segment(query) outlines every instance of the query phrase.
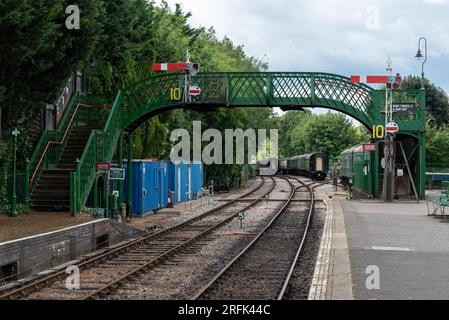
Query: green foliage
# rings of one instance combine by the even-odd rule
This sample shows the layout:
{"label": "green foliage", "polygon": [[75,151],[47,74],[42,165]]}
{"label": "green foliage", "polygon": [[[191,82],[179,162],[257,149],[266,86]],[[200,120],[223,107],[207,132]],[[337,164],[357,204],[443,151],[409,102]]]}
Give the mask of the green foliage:
{"label": "green foliage", "polygon": [[449,127],[438,127],[434,125],[429,125],[429,123],[426,127],[426,161],[428,162],[427,166],[434,164],[438,164],[449,163]]}
{"label": "green foliage", "polygon": [[304,147],[301,143],[297,138],[304,135],[304,127],[308,121],[312,114],[310,110],[307,109],[303,111],[289,111],[280,117],[278,125],[279,129],[279,148],[281,157],[289,157],[304,153],[305,151]]}
{"label": "green foliage", "polygon": [[330,163],[336,161],[343,150],[361,142],[366,141],[369,137],[366,131],[363,127],[354,127],[351,121],[346,118],[343,114],[329,113],[316,115],[309,112],[288,111],[283,117],[280,127],[281,132],[280,135],[281,155],[288,157],[311,152],[325,152],[329,154]]}
{"label": "green foliage", "polygon": [[81,30],[68,30],[65,25],[66,18],[65,9],[73,1],[19,0],[2,0],[0,4],[0,77],[0,202],[4,203],[8,201],[6,194],[6,177],[12,166],[12,143],[11,130],[17,126],[21,132],[18,143],[18,167],[22,168],[25,158],[31,154],[39,132],[39,122],[35,120],[40,108],[46,103],[52,102],[65,84],[69,75],[83,65],[98,41],[101,28],[102,1],[81,0],[77,1],[82,11]]}
{"label": "green foliage", "polygon": [[[18,203],[16,206],[16,210],[18,215],[24,214],[29,212],[30,210],[28,206],[24,204]],[[11,211],[11,205],[9,204],[5,204],[1,206],[0,207],[0,215],[9,215]]]}
{"label": "green foliage", "polygon": [[[444,90],[432,83],[428,80],[424,78],[424,87],[426,91],[426,109],[428,121],[437,125],[438,126],[446,125],[449,121],[449,102],[448,97]],[[421,78],[416,76],[408,76],[403,79],[401,87],[403,89],[421,89]]]}
{"label": "green foliage", "polygon": [[66,81],[69,75],[78,68],[91,52],[98,41],[101,28],[100,20],[102,1],[93,2],[88,0],[76,1],[82,10],[82,26],[80,30],[68,30],[65,25],[65,8],[71,1],[21,0],[5,0],[0,3],[0,12],[5,12],[0,17],[1,40],[0,45],[0,63],[2,67],[0,73],[0,81],[1,91],[0,106],[3,110],[2,125],[8,125],[6,119],[13,123],[29,109],[36,109],[52,99]]}
{"label": "green foliage", "polygon": [[[104,90],[113,92],[123,85],[136,81],[135,77],[141,79],[148,76],[149,66],[154,62],[170,62],[185,61],[188,49],[192,61],[200,62],[201,71],[258,71],[267,69],[267,65],[252,57],[246,56],[242,46],[235,46],[229,38],[217,39],[214,29],[192,28],[187,21],[191,13],[184,13],[178,4],[173,12],[164,1],[160,7],[151,3],[147,6],[141,5],[139,11],[142,18],[146,17],[150,20],[143,20],[143,26],[136,24],[135,28],[143,30],[151,30],[151,34],[141,31],[140,33],[146,34],[145,38],[127,38],[125,33],[120,42],[128,44],[131,40],[131,45],[123,46],[118,45],[117,34],[113,34],[115,45],[106,40],[104,52],[105,59],[97,59],[104,71],[95,75],[98,85],[95,91]],[[172,145],[169,141],[169,135],[172,130],[179,128],[184,128],[191,132],[193,120],[201,120],[203,128],[215,128],[221,130],[224,134],[224,129],[231,128],[269,128],[273,127],[272,113],[270,109],[256,108],[251,110],[239,108],[230,110],[226,109],[220,109],[215,112],[206,114],[180,109],[167,112],[155,116],[142,125],[135,131],[133,153],[136,158],[168,158]],[[206,168],[206,180],[226,181],[225,177],[229,175],[232,179],[241,175],[242,165],[215,165]],[[111,56],[133,56],[133,63],[121,64],[119,60]],[[121,30],[129,30],[126,20],[120,20],[124,25],[115,27]],[[114,64],[110,63],[106,68],[101,60],[110,61],[118,61]],[[116,76],[128,73],[128,77],[120,79]],[[124,50],[124,54],[117,51],[117,47]],[[120,14],[126,15],[126,7]],[[134,51],[129,53],[131,46]],[[147,72],[143,71],[145,67]]]}
{"label": "green foliage", "polygon": [[[65,9],[72,1],[20,0],[2,0],[0,4],[0,33],[1,37],[0,48],[0,142],[0,202],[8,203],[6,182],[11,170],[12,153],[11,130],[17,125],[20,130],[18,154],[18,168],[23,169],[25,157],[30,156],[38,138],[36,116],[42,106],[46,103],[54,101],[71,73],[81,69],[87,75],[88,91],[107,97],[114,97],[119,89],[151,75],[151,63],[156,62],[170,62],[185,61],[187,50],[189,50],[191,59],[200,63],[202,71],[255,71],[267,69],[267,65],[252,57],[248,57],[241,46],[236,46],[229,38],[217,39],[214,29],[194,28],[188,22],[191,13],[185,13],[178,4],[173,12],[164,1],[158,6],[154,1],[140,0],[97,1],[81,0],[76,2],[81,11],[80,30],[68,30],[65,25],[66,16]],[[209,127],[226,128],[243,127],[242,119],[251,118],[250,125],[256,128],[271,124],[271,110],[255,109],[251,110],[220,110],[214,117],[184,110],[175,110],[153,117],[135,131],[134,157],[147,158],[151,157],[168,158],[171,145],[168,140],[168,133],[175,128],[190,128],[193,120],[203,120]]]}
{"label": "green foliage", "polygon": [[[446,171],[449,163],[449,128],[446,126],[449,121],[449,102],[448,97],[444,90],[426,79],[424,79],[424,87],[426,91],[426,115],[427,119],[426,128],[426,167],[430,169]],[[402,89],[421,89],[421,78],[416,76],[407,76],[402,83]]]}

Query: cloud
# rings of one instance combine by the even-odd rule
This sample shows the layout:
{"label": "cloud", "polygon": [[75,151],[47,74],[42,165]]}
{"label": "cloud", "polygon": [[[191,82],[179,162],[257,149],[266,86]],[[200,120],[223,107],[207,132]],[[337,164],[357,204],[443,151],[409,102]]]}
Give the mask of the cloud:
{"label": "cloud", "polygon": [[422,0],[422,2],[430,4],[444,5],[448,3],[449,3],[449,0]]}
{"label": "cloud", "polygon": [[357,74],[384,74],[388,54],[390,53],[395,73],[420,75],[421,66],[414,57],[420,36],[425,36],[428,41],[428,59],[425,72],[429,79],[449,91],[449,83],[446,79],[446,72],[449,68],[449,16],[448,0],[400,0],[396,1],[378,0],[347,0],[343,1],[327,0],[314,1],[304,0],[250,0],[246,1],[234,0],[167,0],[169,4],[181,3],[184,10],[192,12],[191,23],[196,26],[214,27],[219,36],[228,35],[236,44],[243,44],[247,53],[260,58],[267,54],[271,71],[322,71],[346,75]]}

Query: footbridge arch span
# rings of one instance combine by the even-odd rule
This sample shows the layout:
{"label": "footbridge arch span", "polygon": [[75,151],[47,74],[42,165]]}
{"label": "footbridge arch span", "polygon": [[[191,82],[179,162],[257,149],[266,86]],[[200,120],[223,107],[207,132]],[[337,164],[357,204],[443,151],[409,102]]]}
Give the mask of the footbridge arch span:
{"label": "footbridge arch span", "polygon": [[[147,119],[157,113],[176,108],[188,108],[203,111],[218,107],[279,107],[289,109],[301,109],[305,107],[322,107],[338,111],[353,117],[370,130],[384,123],[385,90],[376,90],[366,85],[351,83],[349,77],[326,73],[302,72],[256,72],[252,73],[203,73],[191,78],[188,85],[186,75],[179,73],[158,75],[138,82],[118,92],[104,128],[92,131],[82,156],[71,179],[71,212],[79,212],[86,201],[96,176],[95,166],[97,162],[111,162],[117,144],[122,145],[123,131],[131,132]],[[424,114],[425,104],[424,91],[399,91],[394,92],[394,101],[413,103],[417,108],[413,115],[395,119],[399,125],[402,134],[414,136],[417,140],[419,149],[418,155],[420,164],[418,178],[421,192],[423,194],[425,153],[424,142]],[[191,85],[202,91],[199,95],[190,95],[188,91]],[[374,175],[380,175],[379,165],[374,163]]]}

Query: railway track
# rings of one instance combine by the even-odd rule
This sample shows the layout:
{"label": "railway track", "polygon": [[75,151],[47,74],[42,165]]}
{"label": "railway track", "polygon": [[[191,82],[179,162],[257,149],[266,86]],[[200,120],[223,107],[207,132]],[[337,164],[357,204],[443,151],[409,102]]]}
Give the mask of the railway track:
{"label": "railway track", "polygon": [[[292,188],[287,200],[270,221],[244,249],[227,264],[202,288],[194,295],[192,299],[282,299],[284,296],[304,245],[312,219],[314,208],[314,188],[323,184],[315,182],[308,184],[294,177],[288,176],[287,180]],[[308,191],[310,201],[306,209],[299,212],[290,208],[291,201],[294,197],[296,192],[303,187]],[[290,180],[295,180],[300,186],[293,185]]]}
{"label": "railway track", "polygon": [[[21,287],[0,294],[0,299],[91,299],[100,298],[113,291],[123,283],[132,278],[159,264],[197,242],[215,230],[231,221],[242,211],[250,208],[260,201],[275,188],[275,179],[271,178],[262,178],[262,182],[254,189],[229,202],[207,211],[194,218],[146,237],[138,239],[107,252],[94,257],[77,265],[80,271],[81,286],[80,290],[67,290],[63,281],[67,276],[64,270],[43,278],[39,278]],[[243,204],[238,201],[250,195],[259,198],[248,204]],[[267,185],[266,181],[272,182]]]}

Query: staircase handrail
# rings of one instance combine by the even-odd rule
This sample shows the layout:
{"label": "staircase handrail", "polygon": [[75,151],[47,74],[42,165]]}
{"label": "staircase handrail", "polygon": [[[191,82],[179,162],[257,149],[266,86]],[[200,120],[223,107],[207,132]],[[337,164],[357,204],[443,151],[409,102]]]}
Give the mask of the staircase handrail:
{"label": "staircase handrail", "polygon": [[[58,150],[52,154],[53,158],[49,160],[48,151],[51,145],[62,145],[64,142],[72,126],[74,118],[78,109],[81,95],[79,91],[76,91],[66,108],[64,113],[61,119],[60,124],[57,130],[50,130],[46,129],[42,135],[31,157],[27,163],[28,169],[25,171],[32,172],[31,177],[26,177],[27,181],[27,188],[32,189],[34,185],[33,183],[42,171],[43,168],[48,166],[49,162],[56,162],[59,157],[60,150]],[[71,111],[75,108],[74,112]]]}
{"label": "staircase handrail", "polygon": [[75,176],[71,175],[70,192],[70,197],[75,200],[71,210],[72,214],[79,212],[86,202],[95,179],[97,162],[106,162],[111,160],[114,152],[116,143],[121,132],[120,121],[121,108],[123,103],[123,91],[119,89],[103,130],[92,130],[84,149],[82,156],[76,164],[75,169]]}

